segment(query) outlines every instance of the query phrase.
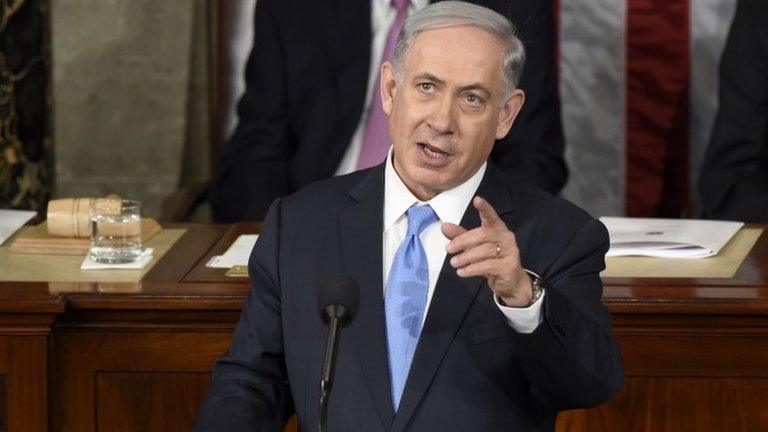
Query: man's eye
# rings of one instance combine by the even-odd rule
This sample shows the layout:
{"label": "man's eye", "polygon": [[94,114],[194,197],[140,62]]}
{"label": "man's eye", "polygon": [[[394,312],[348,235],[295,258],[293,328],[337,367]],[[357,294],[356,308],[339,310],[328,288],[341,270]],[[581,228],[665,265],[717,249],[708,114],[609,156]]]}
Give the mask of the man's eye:
{"label": "man's eye", "polygon": [[481,105],[483,102],[482,98],[476,95],[472,94],[465,95],[465,99],[470,105],[477,106]]}
{"label": "man's eye", "polygon": [[431,83],[419,83],[418,86],[419,90],[423,92],[427,92],[428,93],[433,91],[434,87],[435,86]]}

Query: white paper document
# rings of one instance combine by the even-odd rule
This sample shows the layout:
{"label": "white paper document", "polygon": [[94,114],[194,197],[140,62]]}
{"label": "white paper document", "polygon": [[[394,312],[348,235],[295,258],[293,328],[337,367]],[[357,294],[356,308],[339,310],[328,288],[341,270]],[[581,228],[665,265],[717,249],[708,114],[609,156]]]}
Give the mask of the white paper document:
{"label": "white paper document", "polygon": [[258,238],[258,234],[247,234],[245,235],[240,235],[232,244],[223,255],[218,255],[211,258],[206,265],[207,267],[214,268],[230,268],[234,266],[247,266],[251,252]]}
{"label": "white paper document", "polygon": [[15,210],[9,210],[1,209],[0,212],[0,246],[19,229],[37,214],[35,211]]}
{"label": "white paper document", "polygon": [[600,221],[606,225],[610,238],[610,248],[606,256],[646,256],[666,258],[703,258],[716,255],[744,224],[740,222],[680,219],[631,218],[614,217],[601,217]]}

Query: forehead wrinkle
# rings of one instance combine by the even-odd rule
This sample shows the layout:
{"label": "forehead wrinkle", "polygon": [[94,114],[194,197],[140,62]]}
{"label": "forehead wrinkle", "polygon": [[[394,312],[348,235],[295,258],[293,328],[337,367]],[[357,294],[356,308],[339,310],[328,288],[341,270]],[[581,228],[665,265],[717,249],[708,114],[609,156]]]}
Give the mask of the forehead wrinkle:
{"label": "forehead wrinkle", "polygon": [[[465,59],[460,62],[456,61],[456,53],[450,54],[446,52],[445,42],[458,36],[448,31],[455,29],[472,29],[468,37],[482,43],[485,47],[490,43],[503,52],[503,48],[497,38],[484,30],[471,26],[451,27],[428,29],[418,34],[415,39],[405,62],[405,69],[415,66],[414,62],[418,63],[418,66],[428,70],[417,71],[413,79],[424,78],[433,80],[437,83],[446,84],[448,80],[455,80],[459,74],[468,77],[477,77],[478,73],[482,76],[489,66],[487,52],[460,49],[460,54]],[[491,82],[485,83],[467,78],[468,82],[456,84],[458,88],[463,91],[476,89],[485,93],[490,97],[495,93],[491,91],[495,83]],[[504,79],[503,62],[498,60],[498,75],[488,76],[492,80],[497,78],[503,88]],[[447,67],[450,75],[440,79],[440,74],[430,70],[435,67],[439,69]],[[437,33],[443,33],[437,41],[435,38]],[[497,59],[494,55],[491,59]]]}

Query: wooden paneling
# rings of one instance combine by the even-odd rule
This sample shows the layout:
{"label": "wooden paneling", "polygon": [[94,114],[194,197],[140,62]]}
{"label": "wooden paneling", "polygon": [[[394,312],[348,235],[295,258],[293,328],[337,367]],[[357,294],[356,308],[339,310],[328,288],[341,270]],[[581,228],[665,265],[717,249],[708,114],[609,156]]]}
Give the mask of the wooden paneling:
{"label": "wooden paneling", "polygon": [[768,379],[729,378],[649,377],[626,378],[624,387],[617,397],[608,403],[594,409],[569,411],[559,414],[557,428],[558,432],[607,432],[700,431],[735,431],[754,432],[768,430]]}
{"label": "wooden paneling", "polygon": [[6,387],[6,379],[4,375],[0,372],[0,432],[4,432],[8,429],[6,428],[7,422],[7,410]]}
{"label": "wooden paneling", "polygon": [[759,335],[685,334],[685,329],[681,329],[676,333],[631,336],[618,334],[623,360],[624,371],[626,376],[697,376],[720,377],[768,377],[768,334]]}
{"label": "wooden paneling", "polygon": [[3,380],[3,395],[0,400],[4,400],[3,407],[3,422],[8,432],[43,432],[48,430],[47,393],[47,336],[2,336],[0,340],[0,374],[4,375]]}
{"label": "wooden paneling", "polygon": [[[0,424],[4,421],[8,431],[125,431],[189,430],[207,388],[212,362],[226,350],[248,290],[247,280],[225,277],[223,271],[203,266],[210,256],[222,253],[239,234],[256,232],[257,224],[237,224],[227,229],[221,226],[182,226],[189,230],[140,283],[126,284],[87,283],[68,286],[39,283],[0,282]],[[768,242],[768,236],[763,235],[734,279],[606,279],[603,300],[613,315],[614,332],[622,350],[625,378],[625,387],[615,399],[596,408],[565,412],[558,419],[558,431],[768,431]],[[295,432],[295,418],[285,431]]]}
{"label": "wooden paneling", "polygon": [[642,315],[619,315],[614,318],[614,331],[621,347],[625,379],[622,391],[610,402],[589,410],[576,410],[563,413],[558,417],[558,431],[628,431],[764,431],[768,429],[768,322],[760,315]]}
{"label": "wooden paneling", "polygon": [[149,373],[139,372],[129,373],[104,371],[96,373],[96,414],[98,431],[186,431],[191,429],[210,382],[210,373]]}
{"label": "wooden paneling", "polygon": [[[207,332],[202,331],[138,331],[120,332],[98,331],[64,331],[54,335],[53,344],[52,387],[52,420],[57,430],[85,432],[96,431],[145,431],[190,430],[194,420],[194,415],[207,387],[207,381],[214,359],[220,356],[228,347],[231,336],[229,332]],[[145,408],[150,401],[154,408],[149,413]]]}

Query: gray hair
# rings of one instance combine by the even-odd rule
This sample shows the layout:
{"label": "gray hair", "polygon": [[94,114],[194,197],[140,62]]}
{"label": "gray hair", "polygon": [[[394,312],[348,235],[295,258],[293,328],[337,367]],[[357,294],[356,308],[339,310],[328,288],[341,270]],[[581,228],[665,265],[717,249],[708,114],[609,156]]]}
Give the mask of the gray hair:
{"label": "gray hair", "polygon": [[416,36],[424,30],[467,25],[476,27],[497,37],[504,44],[504,88],[501,96],[503,101],[517,87],[525,61],[525,49],[517,34],[514,24],[502,15],[484,7],[461,1],[442,1],[430,5],[410,16],[405,22],[398,36],[392,61],[396,80],[402,84],[404,63]]}

